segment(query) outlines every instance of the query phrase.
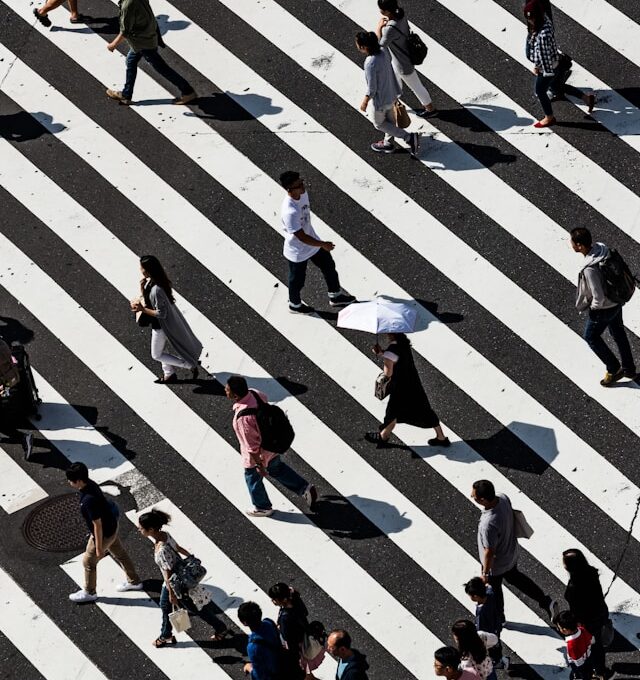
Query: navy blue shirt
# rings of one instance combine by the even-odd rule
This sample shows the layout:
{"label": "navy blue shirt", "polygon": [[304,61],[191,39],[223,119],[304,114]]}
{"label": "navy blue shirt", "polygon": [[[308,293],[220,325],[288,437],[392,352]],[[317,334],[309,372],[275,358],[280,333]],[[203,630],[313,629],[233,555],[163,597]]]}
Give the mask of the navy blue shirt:
{"label": "navy blue shirt", "polygon": [[85,486],[80,492],[80,503],[81,511],[89,530],[93,535],[93,521],[100,519],[102,523],[103,537],[109,537],[115,534],[117,527],[117,521],[111,508],[100,487],[90,479]]}

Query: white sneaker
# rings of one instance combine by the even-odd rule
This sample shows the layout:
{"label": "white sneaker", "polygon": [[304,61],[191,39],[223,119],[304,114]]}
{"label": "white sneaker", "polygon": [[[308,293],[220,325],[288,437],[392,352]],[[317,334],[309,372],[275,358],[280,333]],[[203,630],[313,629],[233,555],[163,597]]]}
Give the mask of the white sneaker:
{"label": "white sneaker", "polygon": [[142,583],[133,584],[128,582],[124,582],[116,586],[116,590],[119,592],[136,591],[140,591],[144,589],[144,587]]}
{"label": "white sneaker", "polygon": [[86,590],[82,589],[78,591],[69,595],[69,599],[74,602],[78,603],[82,603],[95,602],[97,599],[97,595],[88,593]]}
{"label": "white sneaker", "polygon": [[270,517],[273,513],[273,509],[261,509],[253,508],[246,511],[246,515],[253,517]]}
{"label": "white sneaker", "polygon": [[311,508],[317,500],[318,496],[317,490],[313,484],[309,484],[303,492],[302,496],[309,507]]}

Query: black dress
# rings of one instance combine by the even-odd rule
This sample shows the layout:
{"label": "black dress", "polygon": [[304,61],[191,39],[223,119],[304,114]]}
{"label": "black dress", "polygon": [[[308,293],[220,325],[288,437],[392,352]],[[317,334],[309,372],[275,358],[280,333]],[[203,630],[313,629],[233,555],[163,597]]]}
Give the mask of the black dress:
{"label": "black dress", "polygon": [[588,567],[587,571],[578,578],[571,577],[565,592],[565,598],[569,606],[570,610],[592,635],[599,635],[601,629],[609,617],[608,611],[596,567]]}
{"label": "black dress", "polygon": [[440,423],[439,418],[432,408],[420,380],[420,378],[414,363],[410,344],[394,342],[385,350],[398,356],[398,361],[394,363],[393,373],[388,387],[389,399],[383,423],[383,428],[395,419],[399,423],[404,423],[423,428],[434,428]]}
{"label": "black dress", "polygon": [[280,607],[277,624],[282,638],[287,643],[287,650],[285,654],[287,669],[287,680],[302,680],[306,675],[300,664],[300,650],[308,624],[307,619],[308,611],[297,591],[293,591],[292,596],[293,604],[292,608]]}

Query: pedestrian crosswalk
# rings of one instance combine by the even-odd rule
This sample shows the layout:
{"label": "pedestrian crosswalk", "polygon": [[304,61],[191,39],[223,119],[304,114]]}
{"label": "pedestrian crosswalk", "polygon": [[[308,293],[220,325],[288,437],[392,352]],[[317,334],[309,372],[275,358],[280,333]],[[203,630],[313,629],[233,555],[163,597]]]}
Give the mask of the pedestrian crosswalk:
{"label": "pedestrian crosswalk", "polygon": [[[533,132],[537,101],[532,97],[519,0],[406,0],[411,25],[429,47],[428,59],[418,68],[442,114],[428,121],[413,117],[410,130],[423,133],[418,163],[401,154],[380,159],[367,149],[375,131],[358,110],[365,79],[352,36],[377,22],[377,3],[360,0],[211,0],[153,0],[170,61],[178,65],[201,96],[192,108],[174,107],[165,81],[140,69],[131,108],[117,106],[103,95],[124,78],[124,56],[104,49],[116,31],[117,2],[87,0],[81,11],[98,18],[84,26],[68,26],[64,8],[55,12],[51,31],[33,23],[33,7],[19,0],[0,1],[7,32],[0,35],[0,162],[0,323],[13,320],[34,334],[29,348],[43,405],[41,420],[31,421],[41,453],[26,463],[10,439],[0,447],[0,514],[7,545],[0,544],[0,594],[10,616],[0,618],[0,652],[12,645],[22,656],[8,680],[30,667],[34,678],[242,678],[242,642],[209,644],[198,625],[171,651],[151,646],[161,623],[151,546],[134,531],[138,513],[155,505],[172,515],[171,532],[203,559],[214,602],[239,634],[238,605],[254,599],[270,617],[277,613],[266,592],[273,582],[288,581],[300,588],[314,618],[349,629],[371,663],[370,678],[432,678],[432,650],[451,641],[450,625],[474,610],[461,585],[479,571],[475,541],[476,507],[469,497],[473,481],[486,477],[523,512],[536,533],[521,545],[521,567],[556,598],[564,593],[563,549],[578,548],[597,567],[618,636],[609,660],[623,670],[636,663],[640,645],[639,486],[640,388],[631,380],[606,391],[597,383],[604,369],[580,336],[582,322],[572,306],[580,259],[566,243],[572,226],[587,226],[640,272],[640,187],[636,175],[640,122],[638,91],[618,84],[640,75],[639,24],[616,1],[554,2],[555,31],[574,59],[572,84],[597,90],[601,99],[590,119],[581,101],[560,102],[562,126]],[[314,229],[332,243],[342,286],[360,300],[382,295],[418,302],[418,332],[411,337],[418,369],[453,446],[439,451],[426,446],[425,431],[404,424],[396,427],[397,448],[376,451],[361,438],[385,413],[371,386],[379,369],[364,335],[335,328],[335,314],[289,315],[279,213],[283,193],[276,177],[290,167],[308,179]],[[145,579],[146,591],[115,593],[122,574],[112,561],[100,563],[98,607],[76,607],[65,598],[83,579],[81,555],[39,554],[24,545],[19,524],[39,500],[64,492],[63,461],[85,461],[96,481],[122,489],[124,541]],[[276,486],[268,490],[276,511],[271,519],[246,517],[249,502],[221,384],[237,372],[286,410],[297,432],[290,459],[323,495],[315,513]],[[176,303],[203,345],[205,380],[168,387],[152,384],[158,365],[149,357],[148,334],[134,325],[127,303],[138,287],[138,257],[147,251],[160,257],[175,284]],[[505,590],[508,623],[502,638],[518,672],[567,678],[560,640],[535,604]],[[640,356],[640,297],[625,305],[625,321],[636,356]],[[302,294],[320,310],[323,301],[311,275]],[[578,46],[564,30],[579,25],[594,42]],[[336,663],[327,658],[316,676],[332,679]]]}

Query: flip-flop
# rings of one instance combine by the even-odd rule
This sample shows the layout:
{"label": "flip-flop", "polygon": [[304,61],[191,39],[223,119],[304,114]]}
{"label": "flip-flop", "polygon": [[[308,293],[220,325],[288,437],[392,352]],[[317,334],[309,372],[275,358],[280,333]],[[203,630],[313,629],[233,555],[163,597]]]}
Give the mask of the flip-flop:
{"label": "flip-flop", "polygon": [[92,17],[86,15],[80,14],[75,18],[70,18],[69,20],[71,24],[75,24],[86,23],[92,19]]}

